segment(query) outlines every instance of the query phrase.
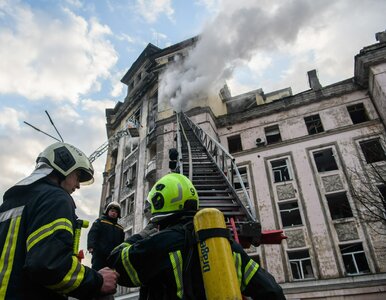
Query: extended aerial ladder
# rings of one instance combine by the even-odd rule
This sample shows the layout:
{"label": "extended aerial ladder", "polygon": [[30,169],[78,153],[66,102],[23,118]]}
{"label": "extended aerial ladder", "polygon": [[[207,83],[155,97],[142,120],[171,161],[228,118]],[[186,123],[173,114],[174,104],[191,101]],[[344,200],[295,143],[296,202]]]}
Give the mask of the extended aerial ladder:
{"label": "extended aerial ladder", "polygon": [[90,162],[94,162],[97,158],[107,151],[109,147],[113,146],[115,144],[119,143],[119,141],[122,137],[126,136],[135,137],[139,137],[138,127],[140,126],[138,121],[130,119],[127,122],[127,127],[123,129],[118,131],[113,135],[104,143],[93,152],[89,157]]}
{"label": "extended aerial ladder", "polygon": [[[200,201],[200,208],[214,207],[220,210],[224,215],[227,225],[233,231],[233,236],[243,247],[248,248],[252,243],[255,247],[261,244],[280,244],[281,240],[286,238],[281,230],[261,231],[261,226],[256,217],[254,207],[246,189],[233,157],[218,141],[209,135],[187,117],[185,113],[182,112],[177,114],[177,147],[180,154],[178,168],[180,173],[185,175],[191,179],[197,190]],[[236,192],[234,185],[235,181],[239,183],[241,187],[241,191]]]}

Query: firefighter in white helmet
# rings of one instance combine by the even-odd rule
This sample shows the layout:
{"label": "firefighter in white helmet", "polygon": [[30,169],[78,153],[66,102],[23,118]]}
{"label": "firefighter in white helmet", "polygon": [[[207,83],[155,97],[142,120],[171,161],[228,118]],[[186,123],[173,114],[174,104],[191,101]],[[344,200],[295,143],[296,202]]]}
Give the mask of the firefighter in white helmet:
{"label": "firefighter in white helmet", "polygon": [[110,202],[106,207],[101,217],[95,220],[88,234],[87,247],[88,251],[92,254],[92,269],[99,270],[107,266],[107,258],[113,249],[124,241],[124,229],[120,224],[116,223],[121,216],[121,208],[119,202]]}
{"label": "firefighter in white helmet", "polygon": [[[191,181],[183,175],[175,173],[171,173],[157,181],[147,196],[151,206],[151,224],[156,224],[160,229],[158,233],[149,225],[141,232],[132,236],[114,250],[108,260],[109,266],[116,269],[120,275],[118,283],[124,286],[133,287],[140,286],[140,300],[165,299],[171,300],[176,299],[206,299],[205,292],[198,253],[197,242],[194,237],[192,220],[199,207],[199,200],[197,192]],[[285,299],[281,288],[270,274],[266,272],[253,260],[245,252],[241,246],[231,240],[231,247],[237,272],[239,286],[241,293],[254,299],[277,300]],[[221,284],[221,278],[218,278],[218,284]]]}
{"label": "firefighter in white helmet", "polygon": [[76,242],[74,238],[74,234],[77,224],[77,218],[75,212],[75,204],[71,194],[83,184],[92,183],[94,170],[86,155],[75,147],[69,144],[59,142],[49,146],[38,156],[35,169],[31,175],[22,180],[5,192],[0,210],[0,248],[1,253],[0,264],[2,268],[0,275],[0,299],[20,300],[25,299],[67,299],[67,296],[85,299],[103,294],[110,294],[115,292],[117,275],[113,270],[107,268],[98,272],[81,264],[74,252]]}

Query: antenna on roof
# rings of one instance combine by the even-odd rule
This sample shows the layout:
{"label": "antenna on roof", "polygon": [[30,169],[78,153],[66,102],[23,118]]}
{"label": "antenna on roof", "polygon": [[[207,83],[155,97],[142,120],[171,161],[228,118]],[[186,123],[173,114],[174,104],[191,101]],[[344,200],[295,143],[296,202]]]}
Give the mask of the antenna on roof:
{"label": "antenna on roof", "polygon": [[50,122],[59,136],[61,140],[43,131],[29,123],[25,121],[22,121],[26,124],[39,132],[40,132],[50,137],[59,142],[64,142],[64,141],[61,135],[57,129],[49,114],[47,110],[45,110],[45,112],[47,115],[50,121]]}
{"label": "antenna on roof", "polygon": [[59,136],[62,142],[64,142],[64,141],[61,135],[57,129],[49,114],[47,110],[45,110],[45,112],[47,115],[49,119],[55,130]]}

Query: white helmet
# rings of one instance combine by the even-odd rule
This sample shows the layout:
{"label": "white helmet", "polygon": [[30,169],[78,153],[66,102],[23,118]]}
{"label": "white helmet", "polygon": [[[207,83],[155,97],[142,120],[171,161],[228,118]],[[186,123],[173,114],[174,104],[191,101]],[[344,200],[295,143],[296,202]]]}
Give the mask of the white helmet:
{"label": "white helmet", "polygon": [[92,165],[88,158],[82,151],[75,147],[69,144],[61,142],[57,142],[47,147],[44,151],[40,153],[36,161],[37,165],[43,163],[47,164],[65,177],[69,175],[72,171],[76,170],[80,170],[81,174],[79,179],[80,183],[85,184],[91,184],[94,180],[93,176],[94,174],[94,170]]}
{"label": "white helmet", "polygon": [[121,215],[121,207],[119,203],[114,201],[112,202],[111,202],[107,205],[105,209],[104,214],[107,215],[109,210],[113,208],[117,210],[118,210],[118,216],[120,219]]}

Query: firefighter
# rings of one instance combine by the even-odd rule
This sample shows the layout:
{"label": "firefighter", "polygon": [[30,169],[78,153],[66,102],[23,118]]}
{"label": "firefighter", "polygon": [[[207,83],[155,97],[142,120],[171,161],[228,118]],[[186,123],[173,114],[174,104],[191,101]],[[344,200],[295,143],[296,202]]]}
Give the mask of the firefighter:
{"label": "firefighter", "polygon": [[5,192],[0,210],[0,243],[1,247],[0,268],[0,299],[22,300],[27,299],[65,299],[69,296],[82,299],[86,299],[103,294],[113,294],[116,290],[117,272],[107,268],[98,272],[80,263],[75,252],[76,245],[80,241],[75,241],[74,234],[77,224],[74,199],[69,195],[80,188],[80,183],[86,184],[93,182],[93,167],[85,154],[70,144],[58,142],[49,146],[37,157],[35,169],[32,173]]}
{"label": "firefighter", "polygon": [[[114,250],[108,260],[110,267],[115,268],[120,275],[118,282],[121,285],[131,287],[141,287],[139,299],[206,299],[198,253],[197,243],[194,239],[192,219],[199,207],[199,201],[196,189],[188,178],[180,174],[172,173],[161,178],[153,187],[149,193],[148,197],[151,207],[152,216],[149,225],[141,232],[132,236]],[[231,245],[240,289],[243,295],[258,299],[285,299],[281,288],[270,274],[265,271],[245,253],[241,246],[231,240]],[[154,229],[150,224],[154,224],[159,228],[159,232],[154,233]],[[218,278],[218,284],[221,284],[221,278]]]}
{"label": "firefighter", "polygon": [[102,216],[96,220],[94,222],[89,232],[87,246],[88,250],[92,255],[92,269],[99,270],[107,266],[107,258],[113,249],[124,241],[124,231],[122,226],[117,223],[118,220],[121,216],[121,208],[118,202],[111,202],[106,207]]}

